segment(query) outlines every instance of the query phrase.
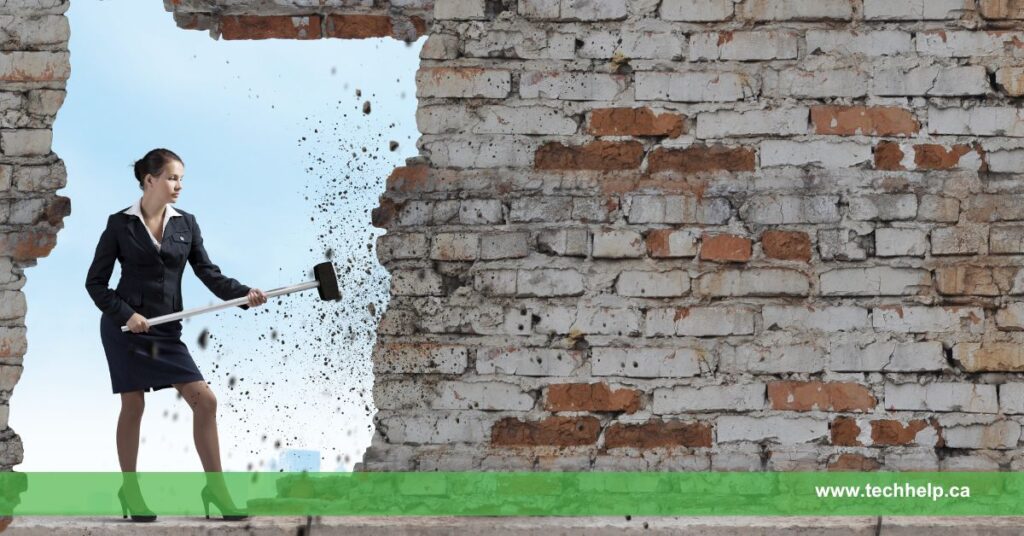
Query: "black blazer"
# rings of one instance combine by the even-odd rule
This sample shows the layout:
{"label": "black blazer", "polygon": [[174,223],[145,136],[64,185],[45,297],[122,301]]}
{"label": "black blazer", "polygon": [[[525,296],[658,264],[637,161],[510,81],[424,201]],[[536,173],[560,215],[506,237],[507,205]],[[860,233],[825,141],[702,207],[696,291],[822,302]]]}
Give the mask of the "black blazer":
{"label": "black blazer", "polygon": [[[158,252],[139,217],[119,212],[109,216],[106,228],[101,235],[86,280],[86,289],[97,306],[103,313],[111,315],[119,324],[124,325],[133,313],[137,312],[148,319],[182,310],[181,281],[186,261],[191,264],[195,275],[219,298],[225,300],[246,296],[250,288],[222,274],[217,266],[213,264],[204,248],[200,230],[194,216],[176,208],[182,216],[169,218]],[[116,291],[108,287],[115,258],[121,263],[121,276]]]}

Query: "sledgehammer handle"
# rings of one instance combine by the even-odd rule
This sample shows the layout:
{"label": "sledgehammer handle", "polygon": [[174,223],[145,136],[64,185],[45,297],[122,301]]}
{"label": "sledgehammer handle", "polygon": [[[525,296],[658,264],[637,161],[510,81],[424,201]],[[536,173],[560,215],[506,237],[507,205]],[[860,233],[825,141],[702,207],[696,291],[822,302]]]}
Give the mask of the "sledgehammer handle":
{"label": "sledgehammer handle", "polygon": [[[246,296],[215,304],[195,308],[147,319],[150,326],[171,322],[204,313],[240,305],[247,304],[249,299]],[[299,284],[275,289],[265,292],[268,297],[272,297],[305,290],[318,287],[319,283],[315,280]],[[129,332],[127,325],[121,327],[121,332]]]}

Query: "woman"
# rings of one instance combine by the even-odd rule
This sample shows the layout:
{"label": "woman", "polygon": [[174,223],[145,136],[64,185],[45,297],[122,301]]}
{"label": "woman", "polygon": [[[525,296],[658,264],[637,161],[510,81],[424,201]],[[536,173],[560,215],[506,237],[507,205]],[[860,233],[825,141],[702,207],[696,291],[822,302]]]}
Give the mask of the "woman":
{"label": "woman", "polygon": [[[114,393],[121,396],[121,410],[117,425],[116,442],[124,483],[118,494],[126,518],[130,510],[134,521],[154,521],[155,517],[142,500],[135,472],[145,392],[174,386],[192,408],[194,441],[208,482],[200,494],[209,518],[209,502],[219,508],[225,519],[245,519],[245,514],[233,506],[223,479],[216,424],[216,399],[181,339],[181,321],[149,326],[146,319],[182,310],[181,279],[186,262],[191,265],[195,274],[216,296],[225,300],[247,295],[249,306],[258,306],[266,302],[266,296],[260,289],[250,288],[222,274],[206,253],[195,216],[171,207],[181,194],[184,169],[182,159],[168,149],[154,149],[134,164],[134,175],[144,193],[133,206],[109,216],[88,272],[86,287],[93,301],[102,312],[100,330]],[[108,287],[115,259],[121,263],[121,277],[115,291]],[[122,333],[121,326],[126,324],[131,333]]]}

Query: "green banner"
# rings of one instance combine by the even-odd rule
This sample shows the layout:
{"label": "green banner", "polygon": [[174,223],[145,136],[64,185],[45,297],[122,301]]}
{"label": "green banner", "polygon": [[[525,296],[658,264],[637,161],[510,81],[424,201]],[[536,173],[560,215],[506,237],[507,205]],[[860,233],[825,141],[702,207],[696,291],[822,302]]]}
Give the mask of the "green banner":
{"label": "green banner", "polygon": [[248,472],[226,473],[146,473],[0,472],[0,515],[122,515],[118,491],[124,486],[126,501],[138,513],[143,503],[156,515],[204,515],[203,487],[209,485],[210,516],[221,515],[217,503],[235,504],[251,516],[291,515],[374,516],[410,515],[443,516],[673,516],[715,515],[784,516],[800,515],[1001,516],[1024,515],[1024,474],[1005,472],[856,472],[693,472],[677,473],[607,472],[526,473],[474,472],[384,473],[289,473]]}

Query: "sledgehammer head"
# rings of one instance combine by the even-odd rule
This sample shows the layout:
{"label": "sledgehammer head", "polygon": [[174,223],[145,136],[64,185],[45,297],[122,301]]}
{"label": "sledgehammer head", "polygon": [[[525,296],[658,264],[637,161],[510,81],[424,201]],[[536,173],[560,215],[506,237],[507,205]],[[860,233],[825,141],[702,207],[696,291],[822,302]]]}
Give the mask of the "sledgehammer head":
{"label": "sledgehammer head", "polygon": [[341,299],[341,295],[335,270],[331,262],[324,262],[314,266],[314,275],[318,285],[317,289],[321,300],[330,301],[336,301]]}

